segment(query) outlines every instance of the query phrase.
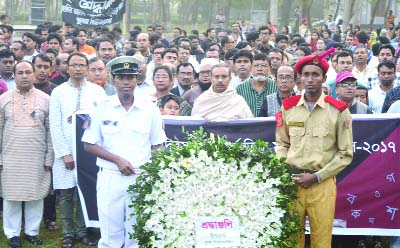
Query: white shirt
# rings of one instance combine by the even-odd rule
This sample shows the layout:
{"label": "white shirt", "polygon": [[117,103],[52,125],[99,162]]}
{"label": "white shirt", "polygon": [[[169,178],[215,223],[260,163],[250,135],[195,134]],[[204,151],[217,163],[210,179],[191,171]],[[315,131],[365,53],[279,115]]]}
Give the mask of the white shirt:
{"label": "white shirt", "polygon": [[236,89],[237,86],[245,82],[249,79],[250,79],[251,76],[250,76],[247,78],[243,80],[242,80],[237,76],[233,76],[235,77],[232,77],[230,84],[232,87]]}
{"label": "white shirt", "polygon": [[0,79],[4,80],[6,82],[8,90],[11,90],[16,88],[16,82],[15,84],[14,73],[10,78],[6,80],[7,79],[5,79],[0,76]]}
{"label": "white shirt", "polygon": [[387,113],[400,113],[400,100],[398,100],[393,103],[392,104],[388,110]]}
{"label": "white shirt", "polygon": [[23,60],[27,61],[32,62],[33,58],[34,57],[39,54],[37,50],[34,50],[34,53],[31,55],[25,55],[23,59]]}
{"label": "white shirt", "polygon": [[68,123],[67,119],[71,116],[78,110],[85,110],[90,113],[93,112],[96,105],[103,101],[106,95],[102,87],[86,81],[81,84],[80,90],[79,91],[70,80],[55,88],[52,92],[50,100],[49,118],[50,122],[50,129],[53,145],[55,155],[55,159],[53,167],[53,183],[54,189],[68,189],[76,186],[76,180],[74,174],[74,170],[67,170],[63,161],[63,157],[70,154],[73,155],[72,147],[73,147],[73,127],[72,123]]}
{"label": "white shirt", "polygon": [[156,92],[156,90],[153,84],[147,82],[147,79],[146,81],[140,84],[140,85],[138,84],[135,88],[134,92],[134,96],[140,98],[147,98],[155,94]]}
{"label": "white shirt", "polygon": [[380,87],[380,85],[375,86],[375,87],[368,91],[368,100],[369,106],[375,114],[377,114],[381,113],[382,107],[386,96],[386,92],[383,91]]}
{"label": "white shirt", "polygon": [[358,79],[358,82],[363,82],[361,83],[367,84],[368,80],[368,78],[375,76],[377,74],[377,70],[373,68],[371,68],[367,66],[363,71],[359,71],[355,65],[352,71],[353,75]]}
{"label": "white shirt", "polygon": [[147,64],[146,79],[146,81],[152,84],[153,84],[153,73],[156,66],[155,65],[154,61],[151,61],[151,62]]}
{"label": "white shirt", "polygon": [[[134,103],[128,112],[121,104],[117,95],[111,97],[97,108],[91,119],[91,124],[82,137],[82,141],[87,143],[99,145],[108,151],[126,159],[136,168],[149,161],[151,157],[151,146],[161,144],[166,141],[166,137],[162,125],[162,119],[159,109],[154,105],[135,99]],[[97,164],[99,167],[113,170],[118,170],[117,165],[109,161],[97,157]]]}

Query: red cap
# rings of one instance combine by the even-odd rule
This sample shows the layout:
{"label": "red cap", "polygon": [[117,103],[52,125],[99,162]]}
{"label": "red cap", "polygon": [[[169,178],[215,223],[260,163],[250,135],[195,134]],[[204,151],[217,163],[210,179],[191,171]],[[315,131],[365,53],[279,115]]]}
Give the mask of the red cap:
{"label": "red cap", "polygon": [[301,23],[305,23],[308,22],[308,18],[305,17],[301,19]]}
{"label": "red cap", "polygon": [[332,53],[336,52],[335,48],[330,48],[330,49],[321,54],[317,55],[309,55],[301,58],[296,64],[294,68],[297,74],[301,74],[302,70],[302,68],[306,65],[315,65],[320,67],[325,73],[328,71],[329,67],[329,65],[325,57]]}

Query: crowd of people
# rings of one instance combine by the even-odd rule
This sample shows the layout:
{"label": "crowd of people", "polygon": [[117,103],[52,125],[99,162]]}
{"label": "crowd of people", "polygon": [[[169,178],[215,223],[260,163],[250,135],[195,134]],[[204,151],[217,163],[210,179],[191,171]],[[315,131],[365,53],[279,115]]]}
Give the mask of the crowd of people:
{"label": "crowd of people", "polygon": [[[305,95],[304,99],[297,98],[296,103],[314,99],[308,109],[302,111],[313,111],[320,102],[319,89],[330,104],[341,122],[349,128],[347,110],[352,114],[400,113],[400,26],[395,26],[393,17],[385,24],[386,29],[373,30],[351,25],[344,27],[329,19],[321,28],[310,28],[307,18],[301,19],[300,29],[291,31],[286,25],[279,32],[272,24],[259,26],[257,30],[245,32],[239,21],[225,27],[225,19],[219,16],[217,26],[202,32],[195,30],[188,32],[178,27],[172,29],[172,39],[167,39],[163,25],[148,25],[145,30],[138,26],[125,35],[118,26],[111,29],[106,27],[90,28],[77,27],[70,23],[57,24],[49,23],[38,25],[35,31],[24,33],[20,39],[14,37],[14,30],[7,15],[2,15],[0,29],[0,137],[1,185],[3,201],[3,228],[11,247],[21,247],[21,226],[24,225],[25,239],[30,243],[40,245],[39,226],[42,218],[49,230],[59,229],[56,219],[56,198],[59,204],[63,239],[62,247],[73,247],[76,238],[85,245],[93,246],[97,243],[88,237],[76,186],[72,117],[77,110],[85,110],[99,114],[84,136],[85,149],[99,157],[103,184],[111,185],[104,175],[114,174],[131,175],[152,154],[146,149],[130,161],[132,154],[121,148],[123,160],[116,156],[114,134],[123,139],[132,134],[140,138],[150,134],[150,141],[143,141],[146,147],[159,146],[164,140],[158,115],[193,116],[212,121],[276,116],[278,124],[283,121],[283,126],[294,105],[284,109],[282,117],[282,104],[292,102],[293,97]],[[122,222],[115,223],[111,220],[115,211],[104,204],[99,209],[102,236],[98,247],[136,247],[124,239],[127,233],[122,214]],[[300,171],[296,182],[305,189],[335,176],[340,170],[327,174],[314,172],[322,169],[317,165],[302,171],[313,171],[309,175],[316,175],[303,180]],[[279,140],[286,144],[284,157],[291,148],[289,136],[297,135],[280,130]],[[98,197],[103,202],[118,202],[105,196],[108,187],[98,187]],[[151,121],[129,129],[129,123],[133,117]],[[347,147],[350,131],[343,129]],[[314,242],[330,242],[330,238],[324,237]],[[104,146],[95,146],[104,138]],[[123,115],[133,109],[132,116]],[[113,113],[108,118],[104,113]],[[295,125],[305,125],[303,121]],[[121,126],[130,130],[120,130]],[[140,100],[144,105],[135,103]]]}

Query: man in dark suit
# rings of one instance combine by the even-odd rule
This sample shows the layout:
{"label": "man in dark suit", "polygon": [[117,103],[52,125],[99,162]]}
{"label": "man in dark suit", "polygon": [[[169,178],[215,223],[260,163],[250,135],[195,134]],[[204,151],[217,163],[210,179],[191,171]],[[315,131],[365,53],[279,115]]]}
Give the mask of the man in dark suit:
{"label": "man in dark suit", "polygon": [[177,96],[181,96],[193,86],[195,75],[195,71],[193,65],[187,62],[183,63],[182,63],[177,66],[177,73],[178,85],[170,90],[171,93],[177,95]]}

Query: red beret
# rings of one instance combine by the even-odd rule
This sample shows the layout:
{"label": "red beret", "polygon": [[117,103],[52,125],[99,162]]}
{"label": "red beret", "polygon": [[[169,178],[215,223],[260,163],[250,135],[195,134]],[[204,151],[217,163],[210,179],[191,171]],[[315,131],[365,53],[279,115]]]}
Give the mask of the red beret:
{"label": "red beret", "polygon": [[325,73],[328,71],[329,67],[329,65],[326,59],[324,58],[330,54],[335,52],[335,50],[334,48],[330,48],[330,49],[323,53],[322,54],[305,56],[300,59],[299,59],[294,68],[297,74],[301,74],[302,70],[302,68],[306,65],[315,65],[320,67]]}

